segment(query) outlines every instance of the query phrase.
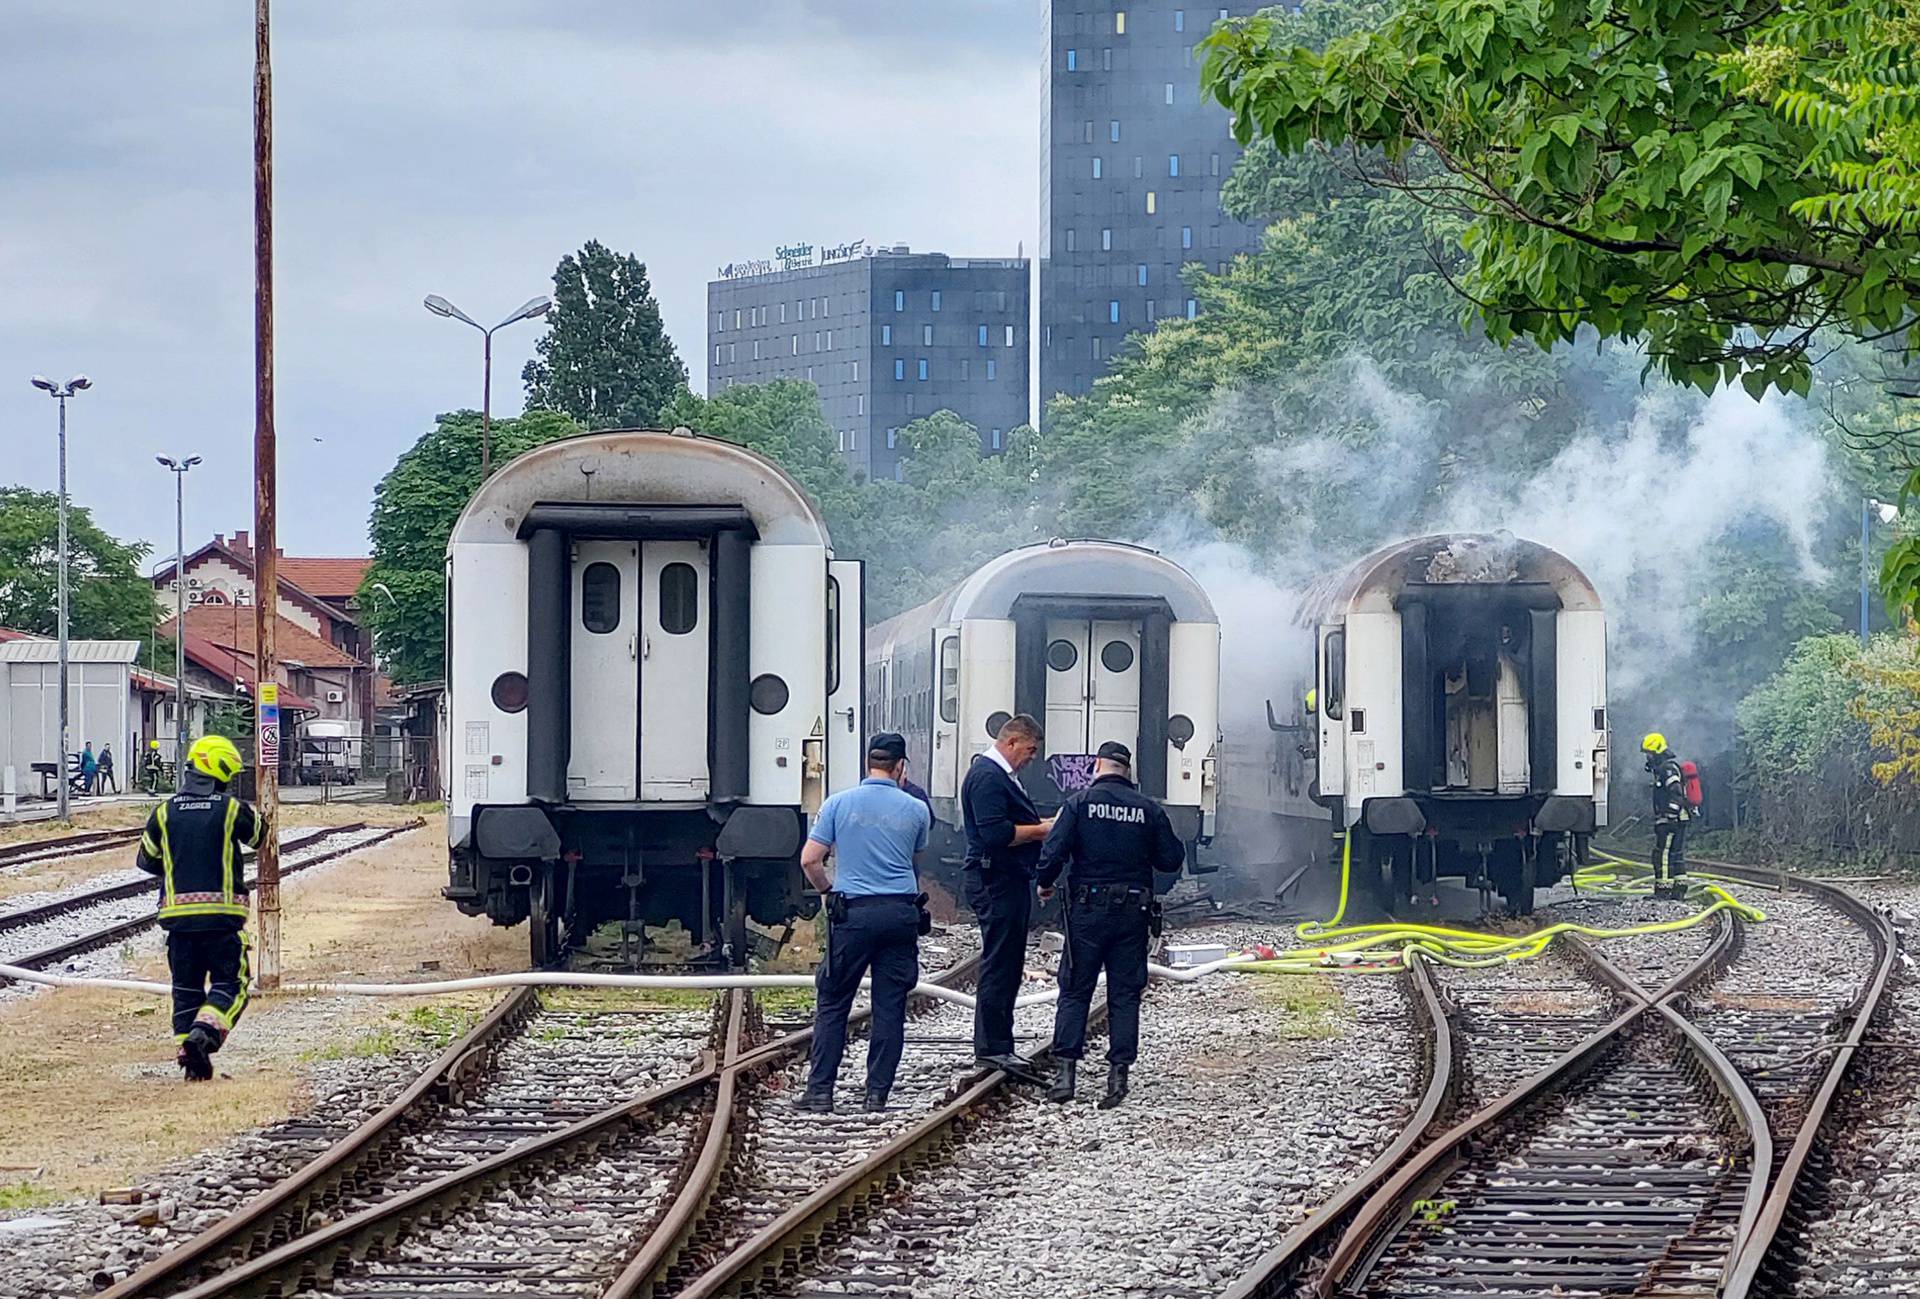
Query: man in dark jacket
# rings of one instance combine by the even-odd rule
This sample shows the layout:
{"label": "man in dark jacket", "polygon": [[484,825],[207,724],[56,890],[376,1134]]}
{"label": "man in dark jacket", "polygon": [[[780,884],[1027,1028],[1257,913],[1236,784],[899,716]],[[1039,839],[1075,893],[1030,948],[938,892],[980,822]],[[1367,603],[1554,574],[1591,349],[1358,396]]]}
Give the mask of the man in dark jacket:
{"label": "man in dark jacket", "polygon": [[1656,732],[1645,735],[1642,745],[1646,768],[1652,778],[1651,791],[1653,803],[1655,838],[1653,857],[1656,895],[1678,890],[1677,879],[1685,875],[1685,840],[1690,811],[1684,792],[1684,779],[1680,762],[1662,734]]}
{"label": "man in dark jacket", "polygon": [[1155,897],[1154,872],[1177,873],[1185,862],[1185,849],[1161,804],[1140,792],[1131,780],[1131,754],[1126,745],[1110,741],[1098,748],[1093,784],[1067,797],[1041,850],[1037,877],[1043,902],[1064,870],[1067,874],[1066,943],[1061,959],[1052,1055],[1062,1063],[1048,1098],[1061,1103],[1073,1099],[1091,999],[1102,967],[1107,975],[1109,1034],[1107,1091],[1100,1108],[1116,1107],[1126,1096],[1128,1070],[1137,1057],[1141,998],[1147,980],[1150,916]]}
{"label": "man in dark jacket", "polygon": [[188,754],[179,792],[155,808],[143,829],[135,865],[162,878],[158,921],[166,933],[173,1002],[172,1026],[178,1047],[177,1060],[190,1082],[212,1079],[211,1055],[219,1050],[245,1008],[248,984],[246,925],[248,907],[242,848],[257,848],[266,832],[265,822],[252,806],[226,792],[243,765],[237,747],[226,737],[211,734],[194,742]]}
{"label": "man in dark jacket", "polygon": [[1028,1067],[1014,1055],[1013,1010],[1023,972],[1032,905],[1032,878],[1042,842],[1053,822],[1043,818],[1013,775],[1037,755],[1042,743],[1042,727],[1030,716],[1020,713],[1003,724],[991,748],[976,756],[961,786],[960,797],[967,848],[965,893],[981,929],[982,947],[973,1032],[975,1056],[980,1063],[1025,1076]]}

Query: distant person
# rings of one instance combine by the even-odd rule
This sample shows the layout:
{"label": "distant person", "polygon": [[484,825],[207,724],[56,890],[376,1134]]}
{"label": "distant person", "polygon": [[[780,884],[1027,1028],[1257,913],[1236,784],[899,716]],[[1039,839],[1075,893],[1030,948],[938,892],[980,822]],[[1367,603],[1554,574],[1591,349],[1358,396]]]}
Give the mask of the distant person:
{"label": "distant person", "polygon": [[98,774],[98,759],[90,742],[86,742],[80,761],[81,792],[88,794],[93,794]]}
{"label": "distant person", "polygon": [[163,764],[160,752],[160,742],[156,739],[149,741],[149,745],[142,758],[140,775],[142,784],[149,794],[157,794],[163,781]]}
{"label": "distant person", "polygon": [[178,1050],[176,1059],[190,1082],[213,1078],[211,1056],[220,1050],[244,1009],[248,996],[247,894],[240,848],[258,848],[268,827],[255,808],[227,792],[244,765],[237,747],[225,736],[206,735],[193,743],[179,777],[180,791],[152,810],[142,834],[135,865],[161,879],[158,920],[166,934],[173,1000],[172,1026]]}
{"label": "distant person", "polygon": [[97,787],[99,792],[106,793],[110,785],[115,795],[120,792],[115,775],[114,760],[110,744],[103,744],[98,756],[97,771]]}
{"label": "distant person", "polygon": [[960,790],[967,851],[965,863],[966,897],[981,929],[982,949],[976,994],[973,1042],[977,1062],[1031,1081],[1044,1082],[1014,1052],[1014,1006],[1024,969],[1033,898],[1033,877],[1042,842],[1054,822],[1042,819],[1029,796],[1014,776],[1039,753],[1044,733],[1035,718],[1021,713],[1004,722],[992,747],[975,757]]}
{"label": "distant person", "polygon": [[[927,807],[899,786],[906,764],[906,743],[898,733],[881,732],[869,739],[866,776],[859,785],[832,795],[820,809],[801,857],[803,873],[825,895],[829,926],[827,952],[816,974],[817,999],[809,1078],[798,1108],[827,1114],[833,1110],[833,1093],[845,1046],[849,1012],[863,978],[871,971],[871,1027],[864,1107],[869,1113],[885,1110],[903,1049],[906,1002],[919,977],[918,942],[924,916],[913,857],[927,845],[931,817]],[[825,862],[831,851],[834,865],[830,875]]]}
{"label": "distant person", "polygon": [[1675,892],[1685,874],[1685,843],[1690,811],[1682,762],[1669,746],[1663,734],[1656,732],[1645,735],[1642,745],[1646,769],[1651,777],[1655,839],[1653,856],[1655,894]]}

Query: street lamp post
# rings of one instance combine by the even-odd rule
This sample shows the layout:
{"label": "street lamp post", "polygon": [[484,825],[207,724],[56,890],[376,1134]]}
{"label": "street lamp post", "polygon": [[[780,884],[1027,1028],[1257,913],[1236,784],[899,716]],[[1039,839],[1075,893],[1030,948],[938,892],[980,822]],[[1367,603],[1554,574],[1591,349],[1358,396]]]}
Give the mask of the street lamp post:
{"label": "street lamp post", "polygon": [[483,424],[482,479],[490,476],[490,421],[491,345],[494,332],[516,322],[545,315],[552,307],[552,300],[544,295],[529,300],[492,328],[482,326],[443,297],[429,294],[422,304],[433,314],[462,321],[483,333]]}
{"label": "street lamp post", "polygon": [[176,558],[174,580],[176,592],[176,687],[175,694],[176,716],[176,733],[175,768],[179,772],[187,749],[187,726],[184,691],[184,594],[185,588],[184,561],[183,487],[185,474],[202,460],[198,455],[178,459],[158,454],[155,460],[173,473],[176,479]]}
{"label": "street lamp post", "polygon": [[57,672],[59,751],[56,764],[57,816],[62,823],[70,821],[68,774],[69,730],[69,615],[66,444],[66,400],[91,386],[90,378],[78,374],[62,387],[37,374],[31,378],[33,386],[46,392],[57,401],[59,409],[58,425],[57,594],[58,668]]}

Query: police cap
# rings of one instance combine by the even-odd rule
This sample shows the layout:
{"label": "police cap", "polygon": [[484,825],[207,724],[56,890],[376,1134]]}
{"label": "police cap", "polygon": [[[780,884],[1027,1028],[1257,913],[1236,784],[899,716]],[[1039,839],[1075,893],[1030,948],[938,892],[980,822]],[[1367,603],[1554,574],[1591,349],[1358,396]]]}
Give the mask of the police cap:
{"label": "police cap", "polygon": [[892,732],[881,732],[873,735],[869,741],[868,750],[870,759],[883,759],[890,762],[899,762],[907,757],[906,743],[902,735]]}
{"label": "police cap", "polygon": [[1115,741],[1108,741],[1099,746],[1096,757],[1103,760],[1113,761],[1131,768],[1132,756],[1130,749],[1125,744]]}

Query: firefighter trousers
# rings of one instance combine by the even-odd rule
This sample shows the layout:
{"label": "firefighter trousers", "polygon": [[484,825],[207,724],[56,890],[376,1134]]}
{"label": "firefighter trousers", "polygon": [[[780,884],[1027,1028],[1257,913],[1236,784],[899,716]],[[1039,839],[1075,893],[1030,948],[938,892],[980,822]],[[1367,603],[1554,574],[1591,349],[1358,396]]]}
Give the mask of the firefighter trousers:
{"label": "firefighter trousers", "polygon": [[172,1026],[176,1042],[183,1041],[198,1022],[215,1029],[219,1047],[240,1017],[248,1000],[249,944],[244,930],[174,930],[166,935],[172,987]]}
{"label": "firefighter trousers", "polygon": [[1655,826],[1655,839],[1653,862],[1656,882],[1663,884],[1686,874],[1685,847],[1687,824],[1683,821],[1656,821]]}

